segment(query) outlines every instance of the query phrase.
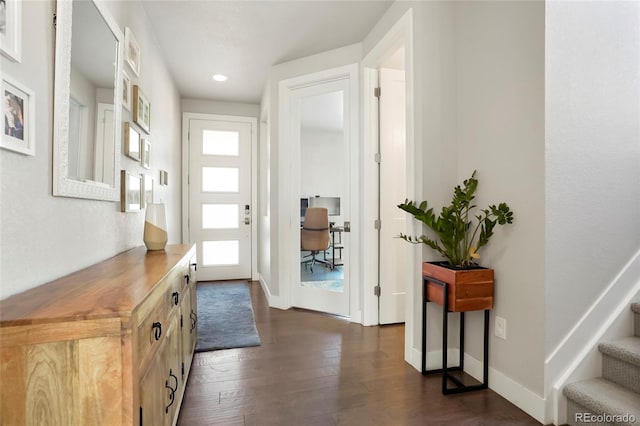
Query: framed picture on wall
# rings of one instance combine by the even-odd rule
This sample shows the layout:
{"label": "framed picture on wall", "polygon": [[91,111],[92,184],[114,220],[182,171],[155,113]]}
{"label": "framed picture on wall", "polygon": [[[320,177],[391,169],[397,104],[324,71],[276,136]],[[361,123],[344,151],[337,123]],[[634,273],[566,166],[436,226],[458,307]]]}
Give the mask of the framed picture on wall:
{"label": "framed picture on wall", "polygon": [[142,207],[143,198],[142,191],[142,179],[141,175],[130,174],[125,170],[121,170],[121,212],[132,212],[139,211]]}
{"label": "framed picture on wall", "polygon": [[131,111],[132,99],[132,91],[131,82],[130,78],[126,72],[123,72],[123,93],[122,106],[127,110]]}
{"label": "framed picture on wall", "polygon": [[0,87],[0,91],[2,95],[2,114],[3,118],[2,131],[2,136],[0,142],[0,147],[23,154],[35,156],[35,100],[34,93],[29,89],[6,75],[3,75]]}
{"label": "framed picture on wall", "polygon": [[15,62],[21,63],[22,43],[22,0],[0,0],[0,53]]}
{"label": "framed picture on wall", "polygon": [[140,48],[137,41],[130,28],[126,26],[125,31],[125,61],[128,65],[137,78],[140,73]]}
{"label": "framed picture on wall", "polygon": [[160,176],[159,181],[160,185],[165,186],[169,185],[168,184],[168,172],[164,170],[160,170]]}
{"label": "framed picture on wall", "polygon": [[143,167],[147,169],[150,169],[150,156],[151,142],[147,139],[142,139],[141,146],[141,162]]}
{"label": "framed picture on wall", "polygon": [[140,139],[140,134],[133,128],[129,122],[124,122],[124,151],[125,155],[136,161],[140,161],[141,158],[140,149],[141,144]]}
{"label": "framed picture on wall", "polygon": [[146,133],[150,133],[150,105],[148,100],[141,90],[138,85],[133,85],[133,121],[141,127]]}
{"label": "framed picture on wall", "polygon": [[148,205],[153,203],[154,185],[154,178],[149,175],[143,175],[143,203],[142,208],[146,207]]}

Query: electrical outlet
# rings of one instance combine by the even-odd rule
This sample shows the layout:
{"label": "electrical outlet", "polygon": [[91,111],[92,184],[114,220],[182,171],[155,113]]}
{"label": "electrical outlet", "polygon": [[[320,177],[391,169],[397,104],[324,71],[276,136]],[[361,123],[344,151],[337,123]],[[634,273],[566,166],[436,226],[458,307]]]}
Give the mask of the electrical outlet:
{"label": "electrical outlet", "polygon": [[495,319],[495,336],[499,338],[501,338],[505,340],[507,339],[507,326],[506,319],[501,317],[496,316]]}

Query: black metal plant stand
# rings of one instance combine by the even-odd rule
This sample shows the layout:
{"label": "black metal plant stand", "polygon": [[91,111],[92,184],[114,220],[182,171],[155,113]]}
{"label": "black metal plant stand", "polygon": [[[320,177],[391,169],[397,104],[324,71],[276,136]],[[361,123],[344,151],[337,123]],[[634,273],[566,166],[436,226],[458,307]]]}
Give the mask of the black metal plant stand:
{"label": "black metal plant stand", "polygon": [[[484,309],[484,341],[483,382],[476,385],[466,385],[456,377],[449,373],[455,371],[460,371],[464,372],[464,327],[465,312],[459,312],[460,316],[460,325],[459,329],[460,337],[459,360],[458,366],[447,367],[448,323],[448,314],[453,311],[448,310],[448,283],[427,276],[423,276],[422,301],[423,299],[422,330],[422,375],[438,374],[442,374],[442,394],[450,394],[466,392],[484,389],[488,389],[488,352],[489,330],[489,309]],[[442,368],[429,370],[426,369],[426,358],[427,350],[426,346],[427,336],[427,307],[429,302],[427,294],[427,283],[430,282],[443,287],[443,319],[442,342]],[[448,387],[449,380],[455,384],[455,387]]]}

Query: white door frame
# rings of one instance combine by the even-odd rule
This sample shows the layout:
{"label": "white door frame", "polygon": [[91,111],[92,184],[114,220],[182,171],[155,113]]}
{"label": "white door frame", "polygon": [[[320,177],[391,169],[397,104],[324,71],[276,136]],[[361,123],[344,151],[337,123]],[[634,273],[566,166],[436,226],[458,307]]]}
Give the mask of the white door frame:
{"label": "white door frame", "polygon": [[[377,282],[378,259],[377,232],[373,226],[377,216],[378,190],[377,186],[378,170],[374,160],[377,148],[378,130],[378,102],[374,95],[374,90],[378,85],[378,69],[387,58],[401,46],[405,46],[406,98],[406,193],[409,198],[418,199],[422,192],[422,174],[420,166],[422,155],[421,145],[417,144],[414,138],[414,68],[413,45],[413,12],[410,8],[373,48],[362,61],[363,89],[362,101],[363,107],[363,142],[362,151],[363,163],[362,186],[360,190],[363,195],[363,216],[364,230],[362,234],[362,281],[364,285],[363,303],[364,325],[378,325],[378,299],[373,292]],[[405,351],[405,360],[416,368],[420,369],[421,355],[416,335],[421,324],[416,321],[421,311],[421,266],[422,252],[420,246],[415,246],[407,260],[405,266],[410,272],[406,290]],[[413,221],[407,221],[407,235],[420,234],[419,226]]]}
{"label": "white door frame", "polygon": [[257,177],[258,173],[257,164],[257,118],[255,117],[197,113],[184,112],[182,123],[182,241],[186,243],[190,243],[189,238],[189,176],[190,169],[189,152],[189,129],[191,120],[213,120],[249,123],[251,127],[251,213],[251,280],[258,280],[257,255],[257,220],[258,216],[257,211],[258,207],[257,196]]}
{"label": "white door frame", "polygon": [[278,220],[279,238],[278,249],[281,261],[278,266],[280,280],[280,296],[286,308],[293,306],[293,286],[299,284],[299,227],[300,223],[299,210],[299,168],[299,125],[294,118],[293,108],[298,108],[292,101],[296,90],[336,80],[347,80],[349,89],[345,100],[345,108],[349,108],[349,127],[351,144],[350,159],[350,216],[344,219],[351,221],[350,250],[351,257],[349,272],[350,287],[349,304],[350,318],[352,322],[362,322],[360,299],[361,286],[359,278],[360,240],[361,225],[360,220],[360,201],[357,196],[358,192],[359,172],[359,74],[358,64],[352,64],[280,81],[279,87],[279,129],[280,137],[278,153],[279,190],[278,203],[280,207]]}

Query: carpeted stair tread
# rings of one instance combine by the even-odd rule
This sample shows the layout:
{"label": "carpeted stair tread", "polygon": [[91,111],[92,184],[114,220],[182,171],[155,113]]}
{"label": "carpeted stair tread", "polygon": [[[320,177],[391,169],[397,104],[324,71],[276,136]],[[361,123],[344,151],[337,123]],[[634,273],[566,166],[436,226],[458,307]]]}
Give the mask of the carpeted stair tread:
{"label": "carpeted stair tread", "polygon": [[572,400],[588,409],[594,414],[625,415],[633,415],[636,419],[640,419],[640,394],[633,392],[603,378],[595,378],[573,383],[564,387],[563,393],[567,398]]}
{"label": "carpeted stair tread", "polygon": [[599,344],[598,347],[601,353],[640,367],[640,337],[629,337],[611,342],[604,342]]}

